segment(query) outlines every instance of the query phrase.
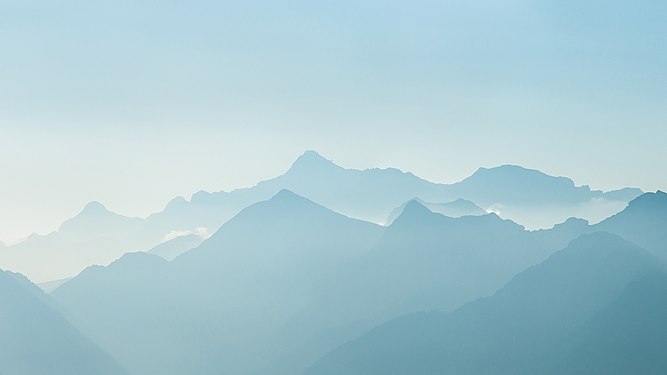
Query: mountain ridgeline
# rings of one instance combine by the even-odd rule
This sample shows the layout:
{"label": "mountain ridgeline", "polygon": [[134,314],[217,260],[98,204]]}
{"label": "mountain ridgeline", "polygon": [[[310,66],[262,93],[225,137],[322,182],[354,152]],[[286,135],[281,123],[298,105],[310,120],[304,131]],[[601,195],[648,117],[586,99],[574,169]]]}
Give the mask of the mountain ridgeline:
{"label": "mountain ridgeline", "polygon": [[[645,311],[634,310],[624,302],[639,299],[650,280],[661,280],[665,247],[659,241],[667,215],[667,195],[661,192],[644,194],[630,203],[624,211],[596,225],[574,218],[546,230],[533,231],[493,213],[452,217],[433,212],[417,200],[409,201],[391,225],[385,227],[345,216],[287,190],[281,190],[271,199],[248,206],[197,247],[178,256],[171,262],[147,253],[130,253],[107,267],[91,267],[51,293],[66,315],[125,367],[137,373],[262,374],[327,373],[374,374],[397,373],[554,373],[565,366],[575,373],[583,373],[592,366],[583,356],[591,349],[589,339],[610,346],[603,350],[625,350],[603,335],[607,318],[629,324],[634,314],[654,316],[650,307]],[[653,317],[643,329],[660,329],[661,320]],[[626,237],[647,239],[642,247],[627,241]],[[629,225],[641,221],[658,222],[650,227]],[[662,289],[658,286],[645,292],[658,297]],[[625,363],[630,367],[640,356]],[[639,346],[643,337],[633,336]]]}
{"label": "mountain ridgeline", "polygon": [[[577,186],[568,178],[550,176],[541,172],[516,166],[501,166],[493,168],[481,168],[468,178],[453,184],[433,183],[406,172],[394,168],[357,170],[340,167],[313,151],[307,151],[297,159],[284,174],[249,187],[226,192],[196,192],[189,201],[182,197],[175,198],[167,204],[163,211],[155,213],[144,219],[127,217],[113,213],[97,202],[91,202],[76,216],[64,222],[57,231],[46,235],[34,235],[22,242],[5,248],[0,247],[0,267],[23,273],[36,282],[42,283],[74,276],[89,265],[98,264],[106,265],[127,252],[145,251],[173,238],[175,234],[183,236],[197,233],[201,228],[213,234],[223,224],[249,205],[269,199],[284,188],[344,215],[377,223],[390,224],[400,213],[406,202],[416,199],[431,210],[449,216],[483,215],[487,212],[494,212],[506,219],[511,219],[531,229],[548,228],[571,217],[577,217],[597,222],[622,210],[628,202],[641,194],[641,190],[629,188],[608,192],[592,190],[587,186]],[[185,251],[181,246],[189,247],[184,240],[172,243],[169,250],[163,249],[171,258]]]}
{"label": "mountain ridgeline", "polygon": [[667,373],[667,193],[643,193],[631,188],[607,193],[576,185],[569,179],[509,165],[481,170],[455,184],[435,184],[395,169],[350,170],[309,151],[297,159],[284,175],[233,192],[197,193],[189,200],[177,197],[161,212],[142,219],[117,215],[95,201],[49,236],[34,235],[19,244],[0,247],[0,265],[36,279],[48,295],[21,274],[0,271],[0,375],[81,374],[238,374],[242,375],[417,374],[662,374]]}

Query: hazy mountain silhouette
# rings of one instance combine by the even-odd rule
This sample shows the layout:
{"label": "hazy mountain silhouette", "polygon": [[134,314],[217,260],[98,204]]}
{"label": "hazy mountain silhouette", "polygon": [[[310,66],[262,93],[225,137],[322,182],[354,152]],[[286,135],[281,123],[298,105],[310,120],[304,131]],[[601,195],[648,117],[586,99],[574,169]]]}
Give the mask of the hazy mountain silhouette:
{"label": "hazy mountain silhouette", "polygon": [[367,250],[381,235],[383,228],[373,224],[348,218],[287,191],[283,190],[267,201],[250,206],[224,225],[212,236],[198,247],[178,257],[171,263],[152,255],[143,253],[129,254],[107,267],[92,267],[51,293],[81,324],[87,332],[105,347],[125,366],[139,373],[183,374],[249,373],[262,362],[261,356],[270,340],[289,318],[312,302],[321,289],[333,285],[345,264]]}
{"label": "hazy mountain silhouette", "polygon": [[[637,300],[647,301],[663,292],[661,285],[657,291],[649,285],[650,298],[641,287],[639,293],[634,292],[633,280],[646,286],[645,275],[664,266],[646,251],[611,234],[599,232],[581,237],[540,264],[523,271],[492,296],[469,303],[452,313],[420,313],[403,316],[380,326],[361,337],[338,348],[316,363],[307,374],[433,374],[438,373],[483,374],[549,373],[560,367],[574,370],[593,369],[598,373],[595,362],[589,362],[587,343],[596,341],[609,347],[594,345],[606,355],[623,346],[623,336],[617,336],[599,327],[610,328],[613,323],[631,324],[613,329],[622,331],[635,329],[633,324],[645,324],[640,330],[664,329],[666,317],[637,322],[630,317],[655,316],[650,307],[633,306]],[[646,368],[639,353],[626,360],[624,368]],[[642,342],[642,349],[662,340],[654,333],[649,340]],[[615,360],[601,358],[600,368],[609,368]],[[647,357],[654,358],[665,351],[654,347]],[[567,360],[577,356],[582,360],[578,363]]]}
{"label": "hazy mountain silhouette", "polygon": [[[449,310],[478,297],[491,294],[523,269],[544,259],[589,227],[585,221],[573,219],[550,230],[532,232],[515,223],[492,214],[451,218],[432,212],[415,200],[408,203],[399,218],[388,228],[346,217],[286,190],[282,190],[269,200],[251,205],[222,226],[216,233],[198,247],[168,262],[148,254],[129,254],[107,267],[92,267],[54,291],[53,296],[80,321],[85,330],[113,354],[126,367],[140,373],[259,373],[283,374],[298,373],[326,352],[378,324],[403,313],[432,309]],[[121,314],[113,306],[124,306]]]}
{"label": "hazy mountain silhouette", "polygon": [[[73,277],[90,265],[107,265],[127,252],[149,249],[161,243],[171,230],[165,227],[155,231],[143,219],[126,217],[109,211],[100,202],[89,202],[80,213],[64,222],[57,231],[46,235],[33,234],[23,241],[8,247],[0,247],[0,267],[20,272],[36,282],[41,283],[56,281]],[[184,239],[163,246],[156,251],[164,251],[167,256],[175,257],[179,246],[190,246]],[[195,241],[191,241],[191,248],[196,247]]]}
{"label": "hazy mountain silhouette", "polygon": [[[443,195],[442,185],[429,182],[413,175],[393,168],[360,170],[345,169],[324,158],[314,151],[305,151],[283,175],[259,183],[254,187],[237,189],[230,192],[210,192],[201,191],[193,195],[190,201],[180,198],[174,200],[161,212],[149,217],[149,221],[180,229],[189,229],[197,225],[215,229],[248,205],[268,199],[283,189],[287,189],[336,211],[352,217],[362,218],[375,222],[383,222],[392,209],[415,196],[437,199]],[[196,220],[195,225],[189,221]]]}
{"label": "hazy mountain silhouette", "polygon": [[[391,168],[359,170],[342,168],[313,151],[307,151],[295,161],[285,174],[259,183],[255,186],[227,192],[210,193],[202,191],[195,193],[189,201],[181,197],[174,198],[161,212],[150,215],[147,219],[131,218],[113,213],[97,202],[90,202],[81,213],[63,223],[59,230],[35,242],[35,235],[22,243],[0,250],[9,255],[0,257],[0,266],[25,274],[33,280],[40,282],[65,278],[75,275],[88,265],[109,263],[126,252],[149,249],[161,243],[173,233],[193,232],[196,228],[205,228],[211,233],[247,206],[268,199],[285,188],[343,214],[375,222],[384,222],[395,208],[416,197],[424,202],[458,202],[444,205],[426,204],[434,211],[454,216],[470,212],[482,213],[471,206],[460,211],[451,211],[457,206],[467,205],[460,198],[469,199],[505,218],[510,218],[531,228],[547,227],[573,216],[585,218],[596,222],[622,210],[629,199],[641,193],[638,189],[624,189],[612,192],[591,191],[587,186],[577,187],[570,179],[549,176],[538,171],[512,166],[505,166],[488,169],[482,168],[465,180],[450,185],[431,183],[410,173]],[[50,264],[47,269],[39,264]]]}
{"label": "hazy mountain silhouette", "polygon": [[128,238],[141,229],[144,220],[137,218],[131,218],[116,214],[108,210],[100,202],[90,202],[84,207],[83,211],[74,217],[65,221],[58,230],[58,234],[66,240],[73,242],[81,242],[95,240],[99,238],[109,238],[118,241]]}
{"label": "hazy mountain silhouette", "polygon": [[[531,232],[508,220],[504,220],[493,214],[452,218],[434,213],[416,201],[411,201],[406,206],[401,216],[388,228],[375,246],[346,269],[334,287],[324,291],[319,299],[293,318],[285,329],[284,341],[277,346],[291,349],[284,357],[268,366],[265,373],[276,373],[277,369],[284,369],[281,373],[295,373],[303,369],[320,354],[346,340],[352,339],[373,326],[401,314],[423,310],[450,310],[478,297],[489,295],[501,287],[517,273],[529,266],[538,263],[580,234],[560,226],[549,231]],[[295,344],[298,340],[294,332],[303,334],[301,347]]]}
{"label": "hazy mountain silhouette", "polygon": [[570,217],[580,217],[596,222],[622,210],[628,202],[641,194],[641,190],[634,188],[625,188],[617,191],[605,192],[598,190],[591,190],[588,185],[576,186],[570,178],[550,176],[539,171],[512,165],[505,165],[493,168],[480,168],[471,176],[462,181],[449,186],[450,194],[473,201],[488,210],[496,211],[506,218],[510,218],[531,228],[547,228]]}
{"label": "hazy mountain silhouette", "polygon": [[609,218],[594,226],[595,230],[602,230],[614,233],[636,243],[641,246],[649,250],[662,259],[667,260],[667,217],[667,193],[660,191],[653,193],[646,193],[631,201],[623,211]]}
{"label": "hazy mountain silhouette", "polygon": [[136,251],[149,248],[160,242],[166,232],[159,235],[147,231],[143,219],[126,217],[109,211],[100,202],[89,202],[80,213],[64,222],[57,231],[46,235],[33,234],[23,241],[0,250],[0,267],[20,272],[35,282],[41,283],[59,280],[74,276],[91,264],[108,264],[128,251]]}
{"label": "hazy mountain silhouette", "polygon": [[610,197],[614,200],[621,200],[626,201],[632,199],[642,193],[639,189],[627,189],[606,193],[599,191],[592,191],[588,185],[576,186],[570,178],[551,176],[537,170],[529,169],[513,165],[504,165],[492,168],[479,168],[474,174],[460,182],[454,184],[450,187],[457,195],[487,206],[499,203],[506,205],[513,205],[524,206],[528,205],[571,204],[585,202],[593,198]]}
{"label": "hazy mountain silhouette", "polygon": [[39,283],[62,279],[75,275],[90,264],[107,264],[117,258],[124,252],[118,242],[109,238],[100,238],[93,240],[81,242],[72,242],[65,239],[57,232],[46,235],[32,235],[24,241],[0,250],[0,267],[15,271],[19,270],[33,281]]}
{"label": "hazy mountain silhouette", "polygon": [[637,278],[625,288],[619,298],[595,315],[580,328],[573,333],[567,342],[567,346],[573,348],[553,369],[552,374],[590,374],[594,373],[615,374],[664,374],[667,368],[667,277],[663,272],[650,272]]}
{"label": "hazy mountain silhouette", "polygon": [[68,281],[72,279],[74,277],[69,277],[63,279],[55,280],[37,284],[36,285],[46,293],[49,293],[56,289],[63,284]]}
{"label": "hazy mountain silhouette", "polygon": [[[472,202],[464,199],[458,199],[454,201],[445,203],[434,203],[426,202],[420,199],[416,198],[414,200],[426,207],[431,211],[436,213],[455,218],[463,216],[479,216],[487,214],[486,211]],[[404,208],[410,202],[407,202],[393,210],[387,219],[386,223],[389,224],[393,223],[396,218],[402,213]]]}
{"label": "hazy mountain silhouette", "polygon": [[147,251],[147,253],[159,256],[167,260],[172,260],[178,256],[200,245],[204,240],[201,235],[193,234],[180,236],[164,242]]}
{"label": "hazy mountain silhouette", "polygon": [[4,271],[0,271],[0,373],[10,375],[100,374],[117,375],[126,373],[111,357],[91,341],[85,337],[52,308],[47,296],[37,287],[22,276]]}
{"label": "hazy mountain silhouette", "polygon": [[[139,373],[251,373],[284,374],[298,373],[333,348],[362,334],[374,326],[401,314],[424,310],[450,310],[478,297],[490,295],[523,269],[540,262],[577,236],[598,229],[582,219],[570,219],[548,230],[528,231],[522,226],[493,214],[453,218],[434,213],[416,201],[409,202],[395,221],[387,228],[344,216],[287,190],[279,190],[271,199],[250,205],[224,224],[214,235],[197,247],[168,262],[149,254],[130,254],[108,267],[92,267],[55,290],[53,294],[83,331],[102,345],[127,368]],[[202,207],[215,207],[203,197],[216,197],[202,194]],[[193,203],[182,200],[172,203],[186,207]],[[252,188],[243,194],[253,195],[260,191]],[[303,172],[311,163],[296,166]],[[639,204],[633,203],[625,210],[634,210]]]}
{"label": "hazy mountain silhouette", "polygon": [[268,199],[282,189],[287,189],[345,215],[375,222],[384,222],[395,208],[416,197],[427,202],[448,202],[463,198],[467,199],[502,213],[503,217],[512,219],[532,228],[547,227],[573,216],[599,221],[623,209],[628,201],[642,193],[639,189],[624,189],[612,192],[592,191],[588,186],[576,187],[571,179],[550,176],[538,171],[512,166],[505,166],[488,169],[482,168],[470,177],[460,182],[448,185],[429,182],[414,175],[394,168],[358,170],[342,168],[313,151],[307,151],[292,164],[285,174],[269,180],[259,182],[256,186],[234,190],[230,192],[197,192],[189,202],[180,196],[171,201],[163,211],[148,217],[150,228],[168,228],[178,230],[190,230],[196,227],[205,227],[213,231],[248,205]]}

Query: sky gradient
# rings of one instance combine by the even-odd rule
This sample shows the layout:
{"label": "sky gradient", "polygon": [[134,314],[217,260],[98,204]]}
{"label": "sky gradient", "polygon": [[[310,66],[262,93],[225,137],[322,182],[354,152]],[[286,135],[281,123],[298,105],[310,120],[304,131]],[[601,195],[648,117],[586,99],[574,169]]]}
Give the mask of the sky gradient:
{"label": "sky gradient", "polygon": [[201,190],[230,190],[281,174],[305,149],[315,149],[344,167],[395,166],[436,182],[455,182],[483,167],[512,163],[575,179],[576,183],[607,190],[626,186],[667,190],[665,169],[667,132],[667,4],[663,1],[489,1],[352,1],[320,2],[296,1],[66,1],[0,0],[0,241],[13,242],[33,232],[48,233],[92,200],[102,201],[109,209],[131,216],[143,216],[161,209],[171,198]]}

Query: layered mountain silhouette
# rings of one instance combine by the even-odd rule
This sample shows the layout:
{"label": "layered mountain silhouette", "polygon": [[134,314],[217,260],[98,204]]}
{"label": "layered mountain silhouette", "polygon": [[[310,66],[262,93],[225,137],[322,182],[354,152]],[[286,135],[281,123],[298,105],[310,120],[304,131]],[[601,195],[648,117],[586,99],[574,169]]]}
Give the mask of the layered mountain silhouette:
{"label": "layered mountain silhouette", "polygon": [[[404,202],[417,198],[432,210],[450,216],[484,213],[462,199],[474,202],[484,209],[498,213],[502,218],[509,218],[530,228],[548,228],[573,216],[596,222],[622,210],[630,200],[642,192],[637,189],[626,189],[610,192],[592,190],[586,186],[578,187],[568,178],[549,176],[538,171],[514,166],[504,166],[479,170],[470,177],[460,182],[448,185],[429,182],[410,173],[391,168],[359,170],[342,168],[313,151],[307,151],[297,159],[283,175],[259,183],[255,186],[226,192],[196,192],[189,201],[181,197],[174,198],[163,210],[144,219],[127,217],[110,212],[99,202],[91,202],[76,216],[64,222],[58,231],[45,236],[34,235],[23,242],[5,249],[0,248],[0,267],[21,272],[38,283],[72,277],[88,265],[97,264],[106,265],[127,252],[151,249],[169,238],[169,234],[192,232],[199,228],[205,228],[212,233],[228,220],[249,205],[269,199],[283,189],[287,189],[344,215],[384,224],[389,216],[395,220]],[[443,204],[426,202],[448,202]]]}
{"label": "layered mountain silhouette", "polygon": [[405,208],[402,214],[384,233],[381,239],[366,253],[350,264],[338,278],[339,282],[333,288],[325,289],[319,299],[291,319],[280,342],[276,346],[285,349],[283,356],[265,368],[264,373],[299,373],[320,354],[346,340],[351,339],[374,326],[403,313],[425,310],[451,310],[470,300],[493,293],[519,271],[542,260],[558,249],[566,245],[572,237],[566,233],[560,236],[550,231],[534,233],[508,220],[503,220],[494,214],[453,218],[434,213],[416,201],[411,201]]}
{"label": "layered mountain silhouette", "polygon": [[[572,239],[574,234],[559,227],[549,231],[531,232],[494,214],[453,218],[434,213],[416,201],[410,202],[396,221],[388,228],[343,216],[287,190],[282,190],[269,200],[251,205],[226,223],[212,236],[198,247],[183,254],[170,263],[149,254],[129,254],[107,267],[92,267],[54,291],[53,296],[85,326],[85,331],[101,343],[126,367],[140,373],[298,373],[324,353],[378,324],[399,314],[427,309],[452,309],[467,301],[492,293],[519,271],[542,260]],[[124,306],[123,313],[117,313],[113,306]]]}
{"label": "layered mountain silhouette", "polygon": [[[665,371],[665,346],[652,346],[664,342],[664,302],[659,301],[656,309],[651,305],[664,296],[666,284],[663,264],[643,249],[610,234],[597,232],[578,239],[540,264],[520,273],[493,296],[472,302],[451,313],[422,313],[403,316],[378,327],[363,336],[336,349],[312,366],[306,374],[423,374],[446,373],[466,374],[567,373],[659,373]],[[647,337],[639,336],[646,331]],[[630,341],[624,342],[626,335]]]}
{"label": "layered mountain silhouette", "polygon": [[[549,230],[529,231],[515,223],[492,214],[454,218],[435,213],[416,201],[409,202],[399,217],[387,228],[343,216],[284,189],[269,200],[252,205],[237,215],[200,246],[177,257],[171,263],[150,254],[135,253],[127,255],[108,267],[92,267],[54,291],[53,295],[85,332],[106,348],[124,366],[138,373],[221,373],[288,374],[300,372],[335,347],[362,335],[373,327],[402,314],[424,311],[450,311],[469,301],[492,294],[517,273],[542,261],[573,239],[609,224],[605,221],[593,226],[581,219],[570,219]],[[602,249],[635,247],[612,235],[596,233],[573,243],[564,253],[578,254],[581,248]],[[640,202],[657,194],[646,193],[613,219],[621,229],[628,227],[618,220],[651,220],[655,202],[646,206]],[[594,250],[589,256],[606,266],[605,252]],[[571,353],[583,343],[572,333]],[[573,261],[562,267],[574,270]],[[642,257],[653,263],[656,259],[647,255]],[[553,370],[560,363],[553,357]],[[115,306],[125,306],[121,314]]]}
{"label": "layered mountain silhouette", "polygon": [[105,206],[98,202],[90,202],[84,208],[81,213],[72,218],[65,221],[58,230],[58,234],[66,240],[73,242],[81,242],[95,240],[101,238],[109,238],[117,241],[121,241],[131,236],[141,229],[143,220],[139,218],[131,218],[120,215],[107,210]]}
{"label": "layered mountain silhouette", "polygon": [[497,204],[525,206],[526,205],[545,205],[557,203],[561,204],[586,202],[592,198],[600,198],[605,197],[615,200],[628,201],[636,197],[642,192],[638,189],[624,189],[606,193],[601,191],[591,190],[589,186],[576,186],[571,179],[563,177],[556,177],[545,174],[537,170],[529,169],[513,165],[504,165],[499,167],[489,168],[479,168],[474,174],[460,182],[454,184],[450,187],[455,194],[486,206]]}
{"label": "layered mountain silhouette", "polygon": [[125,366],[138,373],[180,374],[185,373],[248,373],[261,363],[258,357],[287,320],[312,302],[321,289],[334,286],[346,263],[365,252],[381,235],[383,228],[377,225],[346,217],[285,190],[266,201],[250,206],[224,225],[220,230],[197,248],[178,257],[170,263],[156,256],[143,253],[129,254],[107,267],[92,267],[54,291],[52,295],[83,326],[85,331],[111,352]]}
{"label": "layered mountain silhouette", "polygon": [[[576,185],[572,180],[514,166],[482,169],[458,184],[435,184],[395,169],[350,170],[309,151],[297,159],[285,174],[248,188],[216,193],[198,192],[190,200],[176,198],[161,212],[144,219],[119,216],[94,201],[50,235],[34,235],[15,246],[0,246],[0,265],[26,271],[50,296],[15,274],[1,274],[10,306],[0,307],[0,329],[7,333],[0,349],[16,342],[0,365],[0,374],[37,374],[53,362],[53,373],[97,373],[176,374],[319,374],[430,373],[485,374],[627,373],[632,368],[644,373],[663,373],[664,303],[665,284],[667,193],[641,193],[635,189],[603,192]],[[48,343],[68,342],[51,353]],[[30,336],[32,325],[42,331]],[[528,230],[541,225],[549,229]]]}
{"label": "layered mountain silhouette", "polygon": [[83,335],[57,312],[47,296],[36,286],[32,284],[23,276],[0,270],[0,374],[45,375],[98,374],[117,375],[128,374],[107,353]]}
{"label": "layered mountain silhouette", "polygon": [[194,226],[187,221],[193,218],[206,221],[195,225],[216,228],[243,208],[253,203],[268,199],[282,189],[287,189],[343,214],[374,222],[384,222],[395,208],[416,197],[427,202],[449,202],[463,198],[482,205],[484,209],[493,209],[503,213],[504,217],[513,219],[532,228],[549,227],[572,216],[576,216],[598,221],[623,209],[627,202],[641,194],[641,190],[628,188],[610,192],[592,190],[587,186],[576,187],[572,180],[562,177],[553,177],[538,171],[515,166],[503,166],[489,169],[481,168],[470,177],[460,182],[448,185],[429,182],[410,173],[391,168],[359,170],[342,168],[313,151],[307,151],[296,160],[284,175],[260,182],[254,187],[225,192],[210,193],[202,191],[193,195],[190,201],[180,198],[174,200],[161,212],[150,217],[149,221],[168,224],[182,230]]}
{"label": "layered mountain silhouette", "polygon": [[0,267],[23,273],[33,281],[39,283],[62,279],[75,275],[90,264],[107,264],[122,255],[125,251],[118,241],[108,238],[99,238],[94,240],[79,242],[74,242],[67,240],[57,232],[46,235],[32,235],[24,241],[0,250]]}
{"label": "layered mountain silhouette", "polygon": [[57,231],[44,235],[33,234],[23,241],[0,250],[0,267],[21,272],[35,282],[42,283],[60,280],[74,276],[86,267],[95,264],[108,264],[129,251],[137,251],[149,248],[160,242],[160,237],[144,230],[145,224],[143,219],[126,217],[109,211],[100,202],[89,202],[80,213],[64,222]]}

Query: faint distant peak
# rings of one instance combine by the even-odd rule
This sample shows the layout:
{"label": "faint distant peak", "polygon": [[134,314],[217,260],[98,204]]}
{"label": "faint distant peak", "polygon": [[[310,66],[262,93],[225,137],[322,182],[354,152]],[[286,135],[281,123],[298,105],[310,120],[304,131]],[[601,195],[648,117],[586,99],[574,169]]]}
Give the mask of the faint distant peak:
{"label": "faint distant peak", "polygon": [[459,198],[455,200],[448,203],[453,204],[460,204],[473,205],[477,206],[475,203],[467,199],[461,198]]}
{"label": "faint distant peak", "polygon": [[182,196],[178,196],[169,201],[166,207],[174,207],[181,206],[185,204],[187,204],[187,200]]}
{"label": "faint distant peak", "polygon": [[503,164],[505,165],[501,165],[493,167],[488,168],[486,167],[481,167],[475,172],[478,173],[488,173],[504,171],[531,171],[531,170],[518,165],[508,164]]}
{"label": "faint distant peak", "polygon": [[625,187],[627,188],[623,188],[606,192],[603,194],[606,199],[612,200],[628,202],[638,197],[644,193],[641,189],[637,188]]}
{"label": "faint distant peak", "polygon": [[306,151],[294,161],[289,171],[315,171],[327,168],[341,168],[330,160],[326,159],[314,150]]}
{"label": "faint distant peak", "polygon": [[[462,181],[463,184],[499,184],[506,186],[517,188],[532,189],[540,189],[548,187],[571,188],[575,187],[574,181],[570,178],[559,176],[553,176],[535,169],[530,169],[515,165],[503,165],[491,168],[479,168],[473,175]],[[590,190],[589,186],[582,186],[583,189]]]}
{"label": "faint distant peak", "polygon": [[516,175],[535,176],[545,176],[552,177],[538,170],[534,169],[529,169],[521,166],[515,165],[508,164],[489,168],[481,167],[472,175],[474,176],[505,175],[518,176]]}
{"label": "faint distant peak", "polygon": [[453,206],[451,207],[471,208],[478,209],[484,211],[481,207],[472,201],[467,199],[461,198],[459,198],[453,201],[441,204],[442,205]]}
{"label": "faint distant peak", "polygon": [[97,201],[92,201],[88,203],[87,203],[82,212],[83,213],[88,213],[92,214],[99,213],[105,213],[109,212],[105,206],[101,203]]}

